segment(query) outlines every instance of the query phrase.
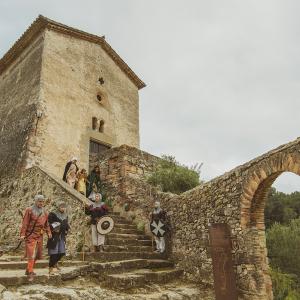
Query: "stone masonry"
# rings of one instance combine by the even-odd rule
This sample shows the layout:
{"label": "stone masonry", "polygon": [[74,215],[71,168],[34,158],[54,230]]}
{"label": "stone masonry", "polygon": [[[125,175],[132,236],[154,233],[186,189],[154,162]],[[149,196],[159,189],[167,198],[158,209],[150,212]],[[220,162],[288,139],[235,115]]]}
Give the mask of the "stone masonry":
{"label": "stone masonry", "polygon": [[[100,163],[102,172],[102,179],[107,185],[116,210],[120,213],[122,217],[133,221],[137,224],[144,222],[147,231],[147,216],[153,204],[153,200],[159,199],[162,203],[163,208],[167,210],[170,228],[170,233],[168,237],[168,255],[175,262],[178,269],[182,269],[187,280],[209,286],[213,285],[212,268],[212,262],[208,237],[209,226],[214,223],[225,223],[229,225],[231,230],[231,238],[234,245],[232,253],[239,295],[239,299],[272,299],[272,285],[268,272],[267,249],[266,251],[263,211],[267,193],[275,179],[284,172],[292,172],[300,175],[300,138],[292,142],[271,151],[225,174],[180,195],[175,195],[168,193],[163,193],[147,184],[144,177],[155,165],[156,157],[129,146],[123,146],[109,150],[102,156]],[[15,225],[18,218],[15,213],[17,209],[22,209],[32,203],[32,197],[36,192],[41,190],[50,198],[49,205],[60,199],[67,201],[71,209],[71,220],[73,229],[71,238],[70,251],[75,253],[82,243],[81,228],[85,226],[82,221],[82,212],[79,197],[85,198],[58,181],[55,177],[37,167],[24,171],[20,177],[1,185],[1,211],[0,228],[2,243],[14,243],[19,228]],[[125,209],[125,203],[129,204],[129,210]]]}
{"label": "stone masonry", "polygon": [[[264,219],[264,207],[268,192],[272,184],[278,176],[284,172],[291,172],[300,175],[300,138],[265,154],[216,178],[180,195],[175,195],[168,193],[163,193],[147,184],[144,175],[152,169],[157,158],[132,147],[124,146],[107,151],[101,158],[102,179],[109,185],[114,187],[117,196],[116,203],[123,214],[134,219],[137,224],[141,222],[147,224],[147,216],[153,204],[154,200],[159,199],[168,213],[171,230],[169,237],[168,252],[180,268],[184,269],[186,278],[192,281],[208,285],[213,285],[212,265],[208,235],[208,229],[212,223],[227,223],[231,229],[231,238],[234,246],[232,253],[240,299],[272,299],[272,286],[268,270],[267,252],[265,240]],[[124,203],[129,203],[131,208],[130,212],[125,212],[123,208]]]}
{"label": "stone masonry", "polygon": [[82,168],[89,169],[90,142],[95,142],[108,147],[120,146],[124,143],[139,148],[139,99],[138,90],[146,86],[106,41],[104,37],[99,37],[39,16],[0,61],[0,175],[7,176],[7,173],[38,165],[58,176],[62,174],[65,163],[74,155],[78,157]]}
{"label": "stone masonry", "polygon": [[[155,200],[160,200],[164,209],[168,212],[169,233],[167,237],[167,254],[175,263],[176,269],[183,270],[186,280],[207,286],[213,286],[212,254],[208,231],[213,223],[229,224],[232,244],[232,255],[239,299],[268,300],[273,298],[271,280],[269,275],[264,223],[264,208],[269,189],[278,176],[285,172],[291,172],[300,175],[300,138],[277,148],[181,195],[161,192],[147,183],[147,175],[154,169],[159,158],[139,150],[139,139],[138,90],[145,85],[109,45],[104,39],[58,23],[40,16],[0,61],[0,242],[2,247],[15,245],[21,219],[17,212],[32,204],[33,195],[40,191],[48,197],[47,207],[51,209],[55,202],[63,199],[68,203],[72,227],[68,250],[75,255],[83,247],[83,231],[88,230],[83,213],[83,203],[87,200],[60,180],[66,160],[72,155],[78,155],[82,166],[86,168],[99,163],[101,170],[101,179],[106,186],[116,212],[121,220],[148,233],[148,215]],[[97,158],[89,155],[89,141],[97,141],[112,147]],[[92,121],[96,116],[96,131]],[[146,242],[151,242],[148,235]]]}

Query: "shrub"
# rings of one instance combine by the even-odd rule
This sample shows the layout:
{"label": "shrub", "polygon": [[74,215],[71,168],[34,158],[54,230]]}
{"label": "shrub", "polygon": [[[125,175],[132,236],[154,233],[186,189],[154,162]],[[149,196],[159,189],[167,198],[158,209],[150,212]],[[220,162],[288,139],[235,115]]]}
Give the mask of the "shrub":
{"label": "shrub", "polygon": [[199,179],[200,169],[202,164],[189,167],[182,165],[177,162],[173,156],[163,155],[162,158],[157,165],[154,172],[148,177],[147,182],[155,186],[159,186],[163,192],[170,192],[174,193],[179,194],[186,191],[191,189],[199,185]]}
{"label": "shrub", "polygon": [[289,274],[285,274],[283,273],[278,269],[270,269],[270,273],[272,281],[274,300],[295,300],[300,299],[300,294],[298,290],[296,290],[297,286],[295,276]]}
{"label": "shrub", "polygon": [[141,221],[137,223],[137,230],[143,232],[145,231],[145,223]]}
{"label": "shrub", "polygon": [[291,221],[289,225],[282,225],[276,222],[267,232],[267,241],[268,255],[270,259],[271,266],[276,269],[278,268],[284,272],[291,274],[295,274],[300,278],[300,257],[299,253],[300,245],[300,219],[296,219]]}

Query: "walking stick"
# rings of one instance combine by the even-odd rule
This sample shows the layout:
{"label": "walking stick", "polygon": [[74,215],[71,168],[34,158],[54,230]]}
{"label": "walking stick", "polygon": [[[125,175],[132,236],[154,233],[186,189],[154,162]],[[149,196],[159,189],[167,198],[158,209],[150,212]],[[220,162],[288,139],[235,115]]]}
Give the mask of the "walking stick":
{"label": "walking stick", "polygon": [[152,236],[152,252],[153,250],[154,242],[153,233]]}
{"label": "walking stick", "polygon": [[[82,261],[85,261],[85,246],[86,236],[86,232],[84,228],[84,221],[83,223],[83,241],[82,256]],[[83,214],[85,209],[85,204],[83,201]]]}
{"label": "walking stick", "polygon": [[83,242],[82,257],[82,261],[85,261],[85,246],[86,234],[84,230],[83,237]]}

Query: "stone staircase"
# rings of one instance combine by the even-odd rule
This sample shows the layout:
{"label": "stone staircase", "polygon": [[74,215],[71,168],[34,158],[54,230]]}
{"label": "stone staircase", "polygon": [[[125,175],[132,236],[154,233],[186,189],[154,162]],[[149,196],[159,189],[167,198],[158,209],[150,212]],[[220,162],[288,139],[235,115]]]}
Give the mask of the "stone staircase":
{"label": "stone staircase", "polygon": [[[37,274],[33,283],[46,284],[60,284],[65,281],[74,279],[81,276],[88,277],[98,281],[101,286],[111,289],[122,290],[129,290],[133,288],[137,288],[154,283],[164,284],[173,280],[181,278],[182,270],[174,269],[174,264],[167,259],[166,255],[153,252],[151,238],[138,230],[134,224],[122,217],[117,213],[110,213],[115,222],[115,226],[112,232],[107,235],[104,251],[95,253],[89,252],[84,253],[80,252],[64,260],[62,270],[59,274],[48,277],[48,261],[44,260],[37,263],[35,271]],[[28,284],[28,280],[24,273],[26,261],[21,261],[20,257],[12,256],[0,257],[0,284],[7,287]]]}

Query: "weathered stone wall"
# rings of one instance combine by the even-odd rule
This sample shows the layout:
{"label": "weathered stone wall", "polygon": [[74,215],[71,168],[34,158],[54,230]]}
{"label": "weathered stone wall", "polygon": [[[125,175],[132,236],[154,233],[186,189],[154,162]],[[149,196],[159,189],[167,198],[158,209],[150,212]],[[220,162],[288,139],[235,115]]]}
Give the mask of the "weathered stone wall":
{"label": "weathered stone wall", "polygon": [[55,204],[59,201],[65,201],[68,206],[69,219],[71,226],[71,232],[68,237],[67,242],[69,255],[81,249],[83,243],[84,233],[86,233],[86,240],[85,244],[90,245],[89,230],[89,226],[87,226],[87,218],[84,214],[83,203],[86,199],[76,191],[70,187],[61,180],[52,175],[47,174],[46,172],[37,167],[33,167],[23,172],[22,176],[16,178],[12,181],[8,181],[0,186],[0,247],[6,249],[17,244],[19,235],[20,226],[22,219],[20,212],[24,212],[25,208],[34,204],[34,196],[38,193],[43,193],[47,198],[46,209],[50,211],[55,208]]}
{"label": "weathered stone wall", "polygon": [[[240,299],[272,299],[272,286],[268,270],[268,265],[264,226],[264,208],[268,192],[274,180],[284,172],[291,172],[300,175],[300,138],[296,141],[286,144],[259,157],[187,192],[180,195],[162,193],[147,184],[143,177],[144,164],[141,163],[141,152],[126,146],[107,151],[101,162],[102,176],[104,181],[116,188],[116,202],[122,212],[122,204],[128,202],[131,206],[131,211],[122,213],[144,223],[155,199],[160,199],[163,208],[167,210],[171,230],[168,239],[168,252],[180,268],[184,268],[186,279],[207,284],[213,284],[211,251],[208,236],[208,231],[211,224],[218,223],[225,223],[230,226],[232,243],[233,243],[232,255]],[[145,161],[149,171],[156,160],[150,155]],[[143,157],[147,156],[143,152]]]}
{"label": "weathered stone wall", "polygon": [[[46,168],[57,176],[61,176],[65,163],[74,155],[78,156],[80,167],[88,169],[89,165],[89,139],[95,140],[113,146],[118,146],[125,143],[139,148],[139,109],[138,88],[105,52],[100,45],[50,30],[46,30],[41,82],[41,97],[44,114],[38,126],[38,134],[40,141],[39,148],[33,153],[32,158],[36,164]],[[103,133],[92,129],[92,117],[105,121]],[[103,98],[100,104],[97,98],[98,93]],[[101,76],[104,81],[103,85],[98,81]]]}
{"label": "weathered stone wall", "polygon": [[[300,139],[269,152],[225,174],[180,195],[162,193],[147,184],[144,176],[153,169],[158,158],[129,146],[123,146],[109,150],[102,156],[100,162],[102,179],[110,189],[110,195],[114,200],[114,209],[119,210],[121,214],[138,222],[146,222],[148,214],[152,208],[154,200],[159,199],[163,207],[168,213],[170,231],[167,237],[168,253],[175,262],[177,266],[183,269],[186,278],[192,281],[208,285],[213,285],[212,261],[208,233],[211,224],[218,223],[225,223],[229,225],[231,237],[233,243],[232,256],[239,295],[239,299],[272,299],[272,286],[268,271],[268,265],[264,226],[264,207],[268,192],[274,180],[284,172],[291,172],[300,175]],[[55,201],[63,199],[69,203],[72,227],[70,250],[75,251],[82,243],[82,233],[86,227],[85,222],[82,223],[82,202],[85,198],[77,193],[60,180],[37,168],[31,168],[23,173],[22,177],[1,186],[1,194],[0,234],[1,242],[13,243],[18,230],[16,226],[16,210],[23,209],[31,203],[34,194],[42,189],[44,194],[50,197],[49,207]],[[130,210],[126,212],[124,204],[129,203]]]}
{"label": "weathered stone wall", "polygon": [[17,168],[21,167],[26,160],[28,155],[27,150],[27,143],[29,138],[34,132],[35,119],[40,93],[40,79],[41,65],[43,46],[43,36],[41,33],[30,46],[26,48],[14,63],[2,73],[0,75],[0,167],[0,178],[14,172]]}
{"label": "weathered stone wall", "polygon": [[[126,145],[121,145],[123,146],[111,149],[102,154],[99,158],[98,162],[101,172],[101,181],[108,187],[110,196],[114,199],[114,209],[123,215],[134,219],[135,223],[142,226],[147,224],[149,210],[153,205],[153,194],[158,190],[154,187],[147,184],[146,178],[154,169],[160,158],[157,157],[133,147]],[[125,205],[128,207],[128,211],[124,211]]]}

